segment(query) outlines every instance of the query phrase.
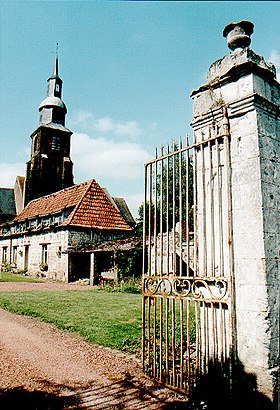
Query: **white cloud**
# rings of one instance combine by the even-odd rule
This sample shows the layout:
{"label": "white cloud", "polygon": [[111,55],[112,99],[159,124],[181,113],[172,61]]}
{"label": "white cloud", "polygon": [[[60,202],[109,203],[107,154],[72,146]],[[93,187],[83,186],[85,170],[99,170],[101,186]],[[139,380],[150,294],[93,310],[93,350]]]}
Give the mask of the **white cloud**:
{"label": "white cloud", "polygon": [[135,121],[118,121],[110,117],[95,118],[93,114],[89,112],[82,111],[78,111],[73,115],[69,119],[69,126],[76,127],[82,130],[92,131],[92,130],[101,132],[102,133],[109,133],[114,134],[119,136],[128,137],[133,139],[138,137],[142,133],[139,124]]}
{"label": "white cloud", "polygon": [[93,121],[93,115],[89,112],[82,111],[78,111],[73,115],[69,117],[69,122],[70,122],[74,125],[85,125],[89,122]]}
{"label": "white cloud", "polygon": [[143,164],[150,159],[150,154],[139,144],[129,141],[120,141],[110,140],[103,137],[93,138],[86,134],[80,133],[74,133],[72,137],[72,158],[75,165],[75,172],[80,174],[86,179],[97,178],[107,178],[113,180],[123,180],[123,185],[128,181],[132,181],[142,177],[143,173]]}
{"label": "white cloud", "polygon": [[131,212],[135,219],[136,219],[139,217],[138,212],[138,210],[140,206],[144,201],[144,193],[139,193],[137,194],[131,194],[133,195],[127,194],[125,197],[125,199]]}
{"label": "white cloud", "polygon": [[71,156],[74,163],[74,171],[76,183],[94,178],[102,187],[106,187],[112,196],[120,196],[125,198],[130,210],[135,218],[138,216],[138,209],[143,200],[143,187],[144,163],[151,159],[151,154],[141,145],[131,141],[118,141],[101,137],[94,138],[84,133],[74,133],[72,137],[72,152]]}
{"label": "white cloud", "polygon": [[93,128],[101,132],[111,132],[117,134],[115,135],[127,136],[131,138],[135,138],[139,136],[141,132],[138,123],[134,121],[122,122],[120,122],[116,121],[109,117],[105,117],[97,120],[93,123]]}
{"label": "white cloud", "polygon": [[108,117],[104,117],[97,120],[94,124],[94,128],[99,131],[101,132],[105,132],[112,131],[114,127],[113,121],[112,119]]}
{"label": "white cloud", "polygon": [[277,79],[280,83],[280,54],[278,50],[272,50],[268,59],[268,61],[272,62],[275,65],[277,73]]}
{"label": "white cloud", "polygon": [[14,186],[15,180],[18,175],[23,176],[25,175],[25,168],[27,166],[23,163],[0,163],[0,186],[3,187],[7,187],[9,188]]}

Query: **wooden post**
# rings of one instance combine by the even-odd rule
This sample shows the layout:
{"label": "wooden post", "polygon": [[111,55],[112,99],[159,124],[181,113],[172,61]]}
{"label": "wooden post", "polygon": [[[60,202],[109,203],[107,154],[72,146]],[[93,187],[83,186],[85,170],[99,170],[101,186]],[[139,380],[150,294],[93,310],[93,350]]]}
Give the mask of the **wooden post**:
{"label": "wooden post", "polygon": [[91,253],[90,258],[90,286],[93,286],[94,285],[95,273],[95,254],[93,253]]}

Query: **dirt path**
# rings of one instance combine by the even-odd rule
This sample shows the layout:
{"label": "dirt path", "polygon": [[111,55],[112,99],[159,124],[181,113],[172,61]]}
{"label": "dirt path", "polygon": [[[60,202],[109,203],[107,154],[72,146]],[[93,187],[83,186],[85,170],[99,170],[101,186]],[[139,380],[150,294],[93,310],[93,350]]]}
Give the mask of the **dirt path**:
{"label": "dirt path", "polygon": [[[58,330],[51,325],[43,323],[36,319],[15,315],[4,310],[0,309],[0,406],[1,410],[22,408],[33,409],[77,409],[81,408],[94,409],[168,409],[186,407],[186,397],[159,386],[143,377],[139,361],[135,358],[113,350],[88,344],[78,336]],[[29,289],[38,284],[23,284],[12,290]]]}
{"label": "dirt path", "polygon": [[37,282],[39,283],[31,282],[0,282],[0,291],[34,291],[38,290],[39,291],[72,290],[89,290],[93,288],[87,285],[70,284],[51,282]]}

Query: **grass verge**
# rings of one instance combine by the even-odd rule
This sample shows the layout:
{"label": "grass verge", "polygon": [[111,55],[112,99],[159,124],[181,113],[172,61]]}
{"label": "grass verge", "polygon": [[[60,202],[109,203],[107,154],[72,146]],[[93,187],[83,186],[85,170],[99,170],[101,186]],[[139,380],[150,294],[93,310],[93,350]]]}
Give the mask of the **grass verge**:
{"label": "grass verge", "polygon": [[60,329],[77,332],[84,337],[86,341],[99,345],[138,354],[141,343],[141,295],[137,294],[115,293],[97,290],[81,291],[69,290],[71,291],[51,291],[45,292],[41,291],[19,292],[0,292],[0,307],[15,313],[39,318],[44,321],[53,324]]}
{"label": "grass verge", "polygon": [[21,274],[18,274],[6,271],[0,271],[0,282],[32,282],[34,283],[43,282],[42,280],[33,278],[27,277]]}

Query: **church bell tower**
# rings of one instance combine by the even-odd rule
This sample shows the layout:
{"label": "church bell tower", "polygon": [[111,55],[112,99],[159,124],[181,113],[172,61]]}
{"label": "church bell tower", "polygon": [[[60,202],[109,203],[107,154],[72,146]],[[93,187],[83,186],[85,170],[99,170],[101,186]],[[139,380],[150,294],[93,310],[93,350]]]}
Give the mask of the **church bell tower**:
{"label": "church bell tower", "polygon": [[34,199],[60,190],[73,185],[73,164],[70,158],[70,140],[72,132],[65,127],[65,118],[67,111],[66,106],[62,99],[62,81],[58,74],[58,56],[56,53],[54,69],[51,76],[48,80],[47,95],[38,108],[40,114],[39,125],[35,131],[31,134],[32,143],[31,148],[31,157],[27,164],[24,205]]}

